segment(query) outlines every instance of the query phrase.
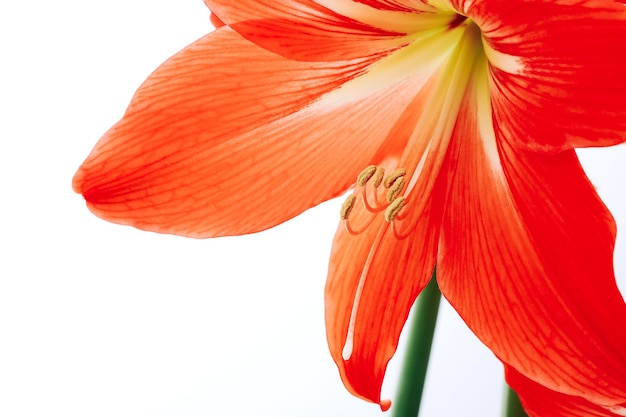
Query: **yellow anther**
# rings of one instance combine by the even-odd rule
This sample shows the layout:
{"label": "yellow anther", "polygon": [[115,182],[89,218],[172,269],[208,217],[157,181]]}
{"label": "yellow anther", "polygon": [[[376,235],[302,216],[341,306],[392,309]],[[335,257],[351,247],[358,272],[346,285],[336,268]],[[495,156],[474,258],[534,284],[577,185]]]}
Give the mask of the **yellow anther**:
{"label": "yellow anther", "polygon": [[345,220],[347,219],[355,204],[356,198],[355,194],[350,194],[352,195],[348,196],[342,205],[340,211],[340,216],[341,220]]}
{"label": "yellow anther", "polygon": [[373,184],[374,188],[375,188],[379,187],[383,180],[384,174],[384,168],[380,167],[378,167],[374,175],[373,180]]}
{"label": "yellow anther", "polygon": [[400,178],[393,182],[393,183],[389,189],[386,196],[387,202],[392,203],[398,196],[402,190],[404,186],[405,182],[404,178],[400,177]]}
{"label": "yellow anther", "polygon": [[404,207],[405,203],[405,197],[398,197],[389,205],[385,211],[384,216],[386,221],[389,222],[393,221],[396,216],[403,207]]}
{"label": "yellow anther", "polygon": [[371,165],[367,167],[358,175],[357,180],[357,182],[356,182],[358,186],[364,186],[370,178],[374,175],[377,170],[377,168],[375,165]]}
{"label": "yellow anther", "polygon": [[390,188],[397,179],[405,176],[406,172],[407,171],[403,168],[402,168],[394,170],[390,175],[386,177],[383,184],[385,188]]}

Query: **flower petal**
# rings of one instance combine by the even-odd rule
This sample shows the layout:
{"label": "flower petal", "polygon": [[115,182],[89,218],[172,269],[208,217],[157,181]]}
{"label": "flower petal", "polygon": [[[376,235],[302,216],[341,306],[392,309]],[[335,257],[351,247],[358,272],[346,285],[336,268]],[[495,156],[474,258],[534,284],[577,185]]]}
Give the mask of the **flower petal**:
{"label": "flower petal", "polygon": [[430,11],[411,9],[407,12],[405,6],[398,10],[399,4],[392,8],[373,5],[346,0],[298,0],[287,2],[260,0],[252,2],[239,1],[205,0],[210,9],[225,22],[248,40],[289,59],[304,61],[333,61],[351,59],[384,53],[389,53],[408,43],[407,33],[438,27],[445,27],[446,23],[453,19],[451,15],[434,13],[434,8],[425,8]]}
{"label": "flower petal", "polygon": [[327,337],[331,354],[337,365],[342,379],[349,391],[358,397],[380,404],[383,409],[388,408],[388,401],[381,401],[380,392],[387,364],[395,352],[401,331],[416,297],[427,284],[434,268],[438,234],[437,229],[433,227],[441,213],[441,196],[433,195],[429,209],[411,235],[401,240],[394,236],[390,224],[380,216],[361,234],[354,236],[350,234],[340,225],[334,240],[329,269],[329,275],[325,290]]}
{"label": "flower petal", "polygon": [[219,28],[226,25],[225,24],[216,14],[211,12],[210,17],[211,22],[215,28]]}
{"label": "flower petal", "polygon": [[555,151],[577,147],[606,146],[626,141],[626,44],[626,4],[611,0],[562,0],[552,1],[534,0],[515,2],[495,0],[481,1],[469,1],[455,0],[456,6],[474,20],[483,30],[486,52],[491,64],[493,110],[496,128],[513,141],[515,145],[529,149]]}
{"label": "flower petal", "polygon": [[416,3],[414,0],[354,0],[355,2],[362,3],[374,8],[382,10],[399,11],[410,12],[415,9]]}
{"label": "flower petal", "polygon": [[571,396],[553,391],[525,377],[510,367],[506,367],[506,380],[519,396],[525,410],[530,417],[617,417],[625,413],[617,414],[606,408],[592,403],[580,397]]}
{"label": "flower petal", "polygon": [[444,216],[438,263],[438,278],[442,292],[481,340],[502,360],[527,377],[552,390],[569,395],[582,397],[595,404],[610,406],[624,403],[626,398],[626,305],[616,285],[613,269],[614,221],[584,174],[573,150],[554,154],[539,154],[516,148],[507,137],[495,138],[491,124],[488,82],[476,80],[470,98],[464,104],[450,150],[458,161],[451,186]]}
{"label": "flower petal", "polygon": [[[326,304],[327,336],[331,352],[346,387],[357,396],[379,403],[384,408],[389,404],[380,400],[380,390],[387,363],[395,351],[402,326],[417,295],[427,283],[433,271],[439,240],[439,232],[449,177],[448,173],[455,159],[446,152],[463,96],[462,90],[465,86],[471,73],[475,47],[480,41],[477,32],[468,33],[443,59],[404,112],[385,143],[386,155],[372,162],[390,172],[402,167],[404,174],[401,184],[401,203],[407,206],[389,215],[387,209],[394,209],[395,197],[376,196],[366,183],[361,199],[371,203],[354,206],[346,221],[347,230],[363,231],[349,233],[340,228],[336,236],[332,254],[326,291]],[[380,201],[390,202],[387,208],[381,206]],[[384,208],[387,221],[381,220]]]}
{"label": "flower petal", "polygon": [[[365,72],[375,58],[336,63],[300,63],[283,59],[250,43],[226,26],[185,49],[156,70],[138,91],[123,118],[101,139],[74,178],[75,190],[84,195],[91,210],[99,216],[111,221],[160,232],[202,237],[255,232],[278,224],[321,202],[345,191],[358,171],[368,164],[400,114],[413,97],[405,91],[409,83],[401,82],[386,89],[372,88],[371,94],[363,84],[358,93],[341,93],[346,82]],[[394,103],[387,106],[372,106],[379,102]]]}
{"label": "flower petal", "polygon": [[407,144],[412,143],[412,155],[421,153],[426,164],[422,170],[429,173],[414,187],[424,192],[416,192],[411,197],[412,209],[390,221],[384,220],[383,213],[386,190],[381,187],[368,190],[369,183],[350,213],[345,226],[341,225],[335,237],[326,288],[326,322],[329,347],[345,385],[354,395],[379,404],[384,409],[389,405],[388,401],[381,401],[380,392],[387,364],[395,352],[401,331],[416,297],[427,284],[434,268],[445,189],[437,174],[441,169],[441,161],[429,153],[429,138],[423,136],[430,134],[437,118],[432,116],[432,98],[442,74],[438,70],[402,114],[378,155],[371,161],[389,173],[403,167]]}

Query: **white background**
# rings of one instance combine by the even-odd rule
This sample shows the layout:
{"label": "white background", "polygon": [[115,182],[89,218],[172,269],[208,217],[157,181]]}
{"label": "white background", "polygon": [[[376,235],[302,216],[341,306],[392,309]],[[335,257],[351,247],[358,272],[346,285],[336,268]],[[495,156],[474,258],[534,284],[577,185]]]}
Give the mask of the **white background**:
{"label": "white background", "polygon": [[[200,0],[30,1],[3,3],[0,12],[0,274],[0,416],[77,417],[244,416],[301,417],[382,416],[377,407],[354,398],[344,390],[326,347],[323,318],[323,290],[327,261],[341,201],[330,201],[275,229],[252,236],[211,240],[193,240],[153,234],[110,224],[94,218],[71,188],[71,177],[102,133],[120,117],[135,89],[156,66],[179,49],[211,30],[208,11]],[[443,305],[423,405],[423,416],[497,416],[501,406],[502,380],[500,363],[476,340],[448,305]],[[626,199],[622,196],[626,175],[626,147],[584,152],[587,170],[622,227],[626,227]],[[621,288],[626,288],[626,245],[621,234],[615,254]],[[399,361],[392,362],[384,390],[386,397],[394,396]]]}

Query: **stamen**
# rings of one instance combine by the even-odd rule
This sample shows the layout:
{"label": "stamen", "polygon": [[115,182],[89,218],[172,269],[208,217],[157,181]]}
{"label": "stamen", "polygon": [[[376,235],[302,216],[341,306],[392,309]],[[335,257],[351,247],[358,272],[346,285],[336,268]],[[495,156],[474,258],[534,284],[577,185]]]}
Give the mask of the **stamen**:
{"label": "stamen", "polygon": [[340,211],[340,216],[341,220],[346,220],[348,217],[354,206],[356,201],[356,197],[355,194],[350,194],[346,199],[342,205]]}
{"label": "stamen", "polygon": [[360,234],[367,230],[368,228],[372,223],[376,217],[376,216],[372,214],[369,217],[360,227],[359,229],[354,229],[351,224],[350,219],[346,219],[344,222],[344,226],[347,232],[351,235],[355,236]]}
{"label": "stamen", "polygon": [[356,182],[358,186],[363,187],[372,176],[376,173],[377,169],[376,165],[371,165],[367,167],[358,175],[357,180],[357,182]]}
{"label": "stamen", "polygon": [[405,176],[406,172],[407,171],[403,168],[402,168],[394,170],[390,175],[386,177],[383,184],[385,188],[390,188],[397,179]]}
{"label": "stamen", "polygon": [[402,215],[403,214],[396,215],[393,220],[391,224],[391,228],[394,235],[397,240],[403,240],[409,236],[415,228],[417,222],[412,222],[410,226],[404,226],[400,231],[401,224],[404,223],[400,217],[407,217]]}
{"label": "stamen", "polygon": [[[379,199],[377,190],[375,187],[372,192],[374,193],[368,192],[368,187],[362,187],[362,200],[364,205],[369,212],[373,213],[377,213],[385,209],[386,204]],[[374,201],[370,203],[370,199]]]}
{"label": "stamen", "polygon": [[398,197],[389,205],[385,211],[384,215],[387,222],[392,222],[400,210],[404,207],[405,203],[405,197]]}
{"label": "stamen", "polygon": [[[406,198],[400,195],[406,187],[407,181],[405,177],[407,171],[403,168],[398,168],[386,177],[384,168],[374,165],[370,165],[361,171],[357,177],[357,190],[346,198],[340,209],[340,217],[347,232],[352,235],[357,235],[367,230],[380,213],[384,211],[384,219],[391,224],[396,220],[401,220],[407,213],[401,212],[406,203]],[[366,212],[360,212],[356,220],[349,217],[357,204],[361,204]],[[387,188],[386,192],[378,186],[382,184]],[[392,227],[396,236],[398,232]]]}
{"label": "stamen", "polygon": [[374,188],[375,188],[379,187],[382,182],[384,175],[385,171],[383,167],[378,167],[374,175],[373,184]]}
{"label": "stamen", "polygon": [[388,191],[386,196],[387,202],[391,203],[396,199],[403,188],[405,184],[405,180],[402,176],[398,180],[394,181],[393,185],[390,187]]}

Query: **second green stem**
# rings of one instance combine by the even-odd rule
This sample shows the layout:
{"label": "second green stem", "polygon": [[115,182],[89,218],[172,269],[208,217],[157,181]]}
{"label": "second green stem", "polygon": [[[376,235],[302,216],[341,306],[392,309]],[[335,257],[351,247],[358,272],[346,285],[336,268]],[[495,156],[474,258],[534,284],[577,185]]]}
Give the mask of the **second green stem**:
{"label": "second green stem", "polygon": [[416,302],[413,320],[409,335],[409,339],[397,394],[392,409],[392,417],[418,417],[435,328],[441,296],[436,280],[436,268],[429,283],[419,296]]}

